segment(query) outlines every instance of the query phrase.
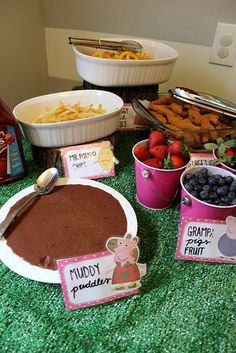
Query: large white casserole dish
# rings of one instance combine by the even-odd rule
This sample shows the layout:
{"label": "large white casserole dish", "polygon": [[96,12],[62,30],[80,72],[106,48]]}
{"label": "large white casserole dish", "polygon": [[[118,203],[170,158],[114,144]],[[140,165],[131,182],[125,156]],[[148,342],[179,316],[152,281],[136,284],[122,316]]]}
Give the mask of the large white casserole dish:
{"label": "large white casserole dish", "polygon": [[[31,145],[43,147],[59,147],[68,146],[85,143],[99,139],[114,133],[119,126],[120,114],[124,104],[122,99],[118,96],[110,92],[99,90],[73,90],[75,91],[60,92],[36,97],[27,100],[19,104],[13,109],[13,113],[20,125],[24,135]],[[106,111],[105,113],[94,117],[77,120],[63,122],[42,124],[32,123],[31,119],[35,116],[45,113],[45,108],[49,106],[54,107],[58,106],[61,102],[68,104],[74,104],[79,102],[83,106],[88,106],[92,104],[97,107],[100,103]]]}
{"label": "large white casserole dish", "polygon": [[[86,81],[93,84],[104,87],[119,86],[133,86],[157,84],[168,81],[171,76],[176,61],[178,57],[178,52],[171,47],[163,43],[153,40],[131,38],[129,39],[138,41],[143,47],[143,52],[150,55],[153,58],[149,60],[120,60],[99,58],[90,56],[97,51],[105,51],[100,49],[78,46],[73,46],[73,50],[75,55],[76,65],[78,74]],[[124,38],[115,38],[114,40],[120,41],[125,40]],[[104,40],[108,38],[100,38]]]}

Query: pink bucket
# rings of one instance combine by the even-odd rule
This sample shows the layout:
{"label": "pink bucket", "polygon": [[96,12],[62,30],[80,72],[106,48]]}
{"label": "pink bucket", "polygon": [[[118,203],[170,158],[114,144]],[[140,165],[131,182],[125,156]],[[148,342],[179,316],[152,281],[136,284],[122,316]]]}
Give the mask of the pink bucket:
{"label": "pink bucket", "polygon": [[[230,167],[226,164],[222,163],[221,162],[218,166],[221,168],[226,170],[234,174],[235,176],[236,174],[236,170]],[[213,155],[216,160],[217,158],[215,152],[216,151],[213,151]]]}
{"label": "pink bucket", "polygon": [[138,160],[134,154],[134,149],[138,146],[148,146],[148,140],[144,140],[137,143],[133,148],[132,153],[134,158],[135,164],[136,185],[137,199],[140,204],[146,208],[158,210],[168,208],[172,203],[178,191],[180,184],[180,177],[184,170],[185,170],[186,166],[176,169],[169,170],[165,169],[159,169],[148,166]]}
{"label": "pink bucket", "polygon": [[[236,205],[226,206],[221,206],[209,204],[198,199],[190,194],[186,189],[183,184],[184,176],[185,178],[186,173],[194,173],[198,170],[202,168],[197,166],[193,167],[187,169],[182,175],[180,179],[181,184],[182,188],[181,193],[181,205],[180,212],[181,216],[192,217],[196,217],[208,219],[212,219],[225,220],[227,216],[236,214]],[[208,169],[211,175],[219,174],[223,176],[231,176],[236,180],[236,176],[230,172],[221,168],[214,166],[203,166]]]}

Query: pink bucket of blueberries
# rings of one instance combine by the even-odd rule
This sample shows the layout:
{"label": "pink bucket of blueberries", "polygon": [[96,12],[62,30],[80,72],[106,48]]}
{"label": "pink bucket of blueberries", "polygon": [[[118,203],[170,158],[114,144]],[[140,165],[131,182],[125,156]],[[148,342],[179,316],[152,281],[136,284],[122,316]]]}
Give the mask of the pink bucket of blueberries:
{"label": "pink bucket of blueberries", "polygon": [[203,167],[191,167],[184,171],[180,179],[181,187],[182,185],[181,196],[181,207],[180,212],[182,216],[224,220],[230,215],[236,215],[236,175],[224,169],[214,166],[207,166]]}
{"label": "pink bucket of blueberries", "polygon": [[132,153],[134,158],[135,164],[136,187],[137,199],[140,204],[145,207],[150,209],[159,210],[164,209],[170,207],[174,200],[176,196],[180,186],[180,177],[182,173],[186,168],[187,164],[181,168],[173,169],[162,169],[154,168],[145,164],[138,160],[134,153],[135,148],[142,145],[147,146],[149,140],[144,140],[137,143],[133,148]]}

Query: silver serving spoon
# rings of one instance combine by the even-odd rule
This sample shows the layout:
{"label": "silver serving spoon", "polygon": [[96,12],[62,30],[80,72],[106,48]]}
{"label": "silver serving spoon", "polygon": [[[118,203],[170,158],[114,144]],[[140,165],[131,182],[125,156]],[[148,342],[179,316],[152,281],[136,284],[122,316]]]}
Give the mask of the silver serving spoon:
{"label": "silver serving spoon", "polygon": [[37,196],[42,196],[47,194],[51,192],[53,189],[58,179],[58,170],[55,168],[50,168],[46,170],[39,176],[34,185],[34,192],[28,196],[28,198],[18,207],[8,214],[4,221],[0,224],[0,239],[2,239],[4,235],[5,232],[9,226],[17,217],[17,216],[21,211],[31,200]]}

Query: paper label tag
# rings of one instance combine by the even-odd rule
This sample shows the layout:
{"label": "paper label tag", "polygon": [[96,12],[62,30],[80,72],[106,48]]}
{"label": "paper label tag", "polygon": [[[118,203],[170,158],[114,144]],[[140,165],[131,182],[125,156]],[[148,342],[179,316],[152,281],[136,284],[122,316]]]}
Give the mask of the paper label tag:
{"label": "paper label tag", "polygon": [[92,179],[110,177],[115,176],[115,168],[114,166],[115,158],[113,154],[113,147],[110,141],[103,141],[99,143],[94,143],[76,146],[67,147],[60,149],[62,162],[63,164],[65,175],[67,177],[83,178]]}
{"label": "paper label tag", "polygon": [[77,257],[57,260],[57,265],[61,281],[62,288],[66,309],[71,310],[100,304],[138,293],[141,286],[140,282],[140,278],[146,274],[146,265],[137,263],[139,252],[137,245],[138,239],[128,234],[124,237],[113,237],[108,239],[106,246],[108,250],[88,255]]}
{"label": "paper label tag", "polygon": [[193,167],[196,166],[201,166],[201,167],[205,166],[210,165],[211,161],[214,160],[214,157],[212,153],[191,153],[190,156],[190,160],[187,166],[187,168]]}
{"label": "paper label tag", "polygon": [[118,131],[126,131],[141,130],[145,130],[149,128],[148,124],[143,119],[139,117],[133,109],[133,108],[131,103],[125,103],[120,116],[120,121],[118,129]]}
{"label": "paper label tag", "polygon": [[178,241],[177,243],[176,256],[177,259],[211,262],[236,263],[236,218],[232,216],[228,216],[225,221],[182,216],[181,218]]}

